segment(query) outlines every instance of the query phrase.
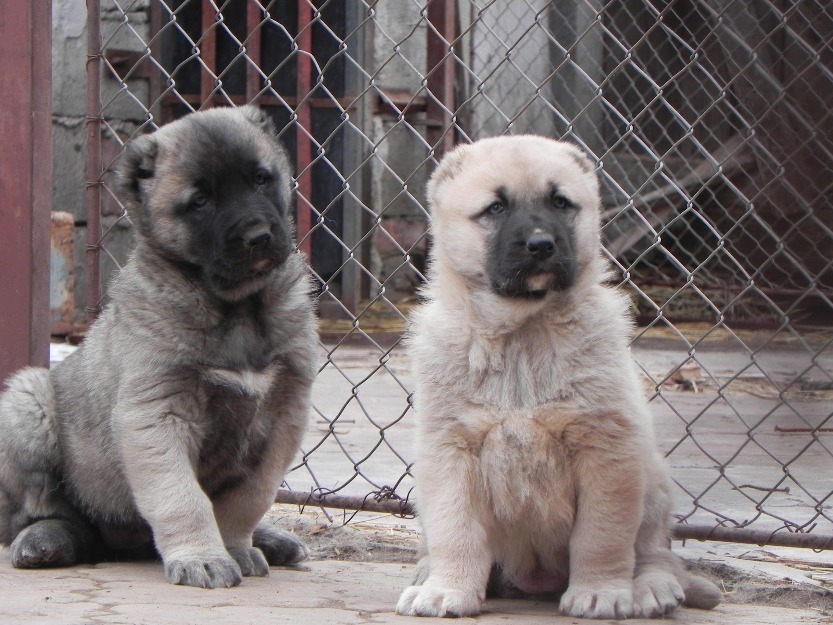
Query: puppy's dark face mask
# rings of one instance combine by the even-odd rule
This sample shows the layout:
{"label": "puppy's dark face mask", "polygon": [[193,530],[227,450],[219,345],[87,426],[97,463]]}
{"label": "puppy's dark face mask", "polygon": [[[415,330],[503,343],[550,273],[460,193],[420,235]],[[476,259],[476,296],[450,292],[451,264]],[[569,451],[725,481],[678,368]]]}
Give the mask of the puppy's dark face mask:
{"label": "puppy's dark face mask", "polygon": [[574,224],[579,208],[563,195],[556,186],[551,186],[545,193],[530,197],[514,196],[505,188],[498,188],[494,202],[485,207],[477,217],[490,231],[487,262],[488,277],[493,291],[502,296],[516,298],[543,298],[548,292],[568,290],[576,281],[577,267]]}
{"label": "puppy's dark face mask", "polygon": [[176,208],[177,216],[187,224],[190,235],[187,242],[189,256],[197,258],[205,278],[217,294],[229,299],[235,299],[260,289],[270,273],[285,262],[292,250],[292,244],[287,216],[288,211],[281,188],[289,183],[278,171],[244,153],[236,154],[218,154],[217,167],[202,171],[196,179],[191,197]]}
{"label": "puppy's dark face mask", "polygon": [[232,301],[247,297],[263,288],[274,271],[283,264],[293,251],[289,185],[285,154],[274,135],[274,128],[266,116],[250,106],[209,116],[187,116],[153,134],[133,141],[128,147],[122,169],[123,187],[140,236],[157,251],[222,299]]}

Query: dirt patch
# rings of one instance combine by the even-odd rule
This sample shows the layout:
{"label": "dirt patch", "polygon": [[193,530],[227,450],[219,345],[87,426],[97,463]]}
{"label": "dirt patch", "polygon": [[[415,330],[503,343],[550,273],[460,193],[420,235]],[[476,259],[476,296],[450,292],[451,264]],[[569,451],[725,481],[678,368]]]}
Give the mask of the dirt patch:
{"label": "dirt patch", "polygon": [[300,514],[297,506],[275,504],[267,518],[285,531],[290,531],[306,543],[311,552],[311,560],[338,560],[391,563],[405,563],[416,562],[419,542],[418,523],[412,519],[399,519],[391,515],[374,515],[363,513],[354,515],[352,511],[329,511],[329,517],[320,508],[306,507]]}
{"label": "dirt patch", "polygon": [[[727,603],[765,605],[796,609],[811,609],[823,616],[833,616],[833,591],[823,586],[819,587],[786,578],[778,579],[748,573],[725,563],[708,560],[701,560],[690,564],[691,570],[710,579],[718,585],[724,593],[724,599]],[[793,566],[789,561],[781,563]]]}
{"label": "dirt patch", "polygon": [[[271,521],[286,531],[290,531],[305,541],[310,549],[312,560],[336,560],[391,563],[416,563],[420,540],[418,522],[413,519],[401,519],[388,515],[355,515],[350,511],[329,511],[327,515],[319,508],[305,508],[301,513],[295,505],[275,505],[268,516]],[[820,587],[786,578],[780,579],[749,573],[725,563],[709,559],[686,562],[691,570],[713,581],[724,593],[726,603],[773,606],[795,609],[808,609],[818,612],[820,616],[833,616],[833,570],[821,562],[817,566],[781,560],[781,563],[803,571],[814,580],[819,574],[830,582],[822,581]]]}

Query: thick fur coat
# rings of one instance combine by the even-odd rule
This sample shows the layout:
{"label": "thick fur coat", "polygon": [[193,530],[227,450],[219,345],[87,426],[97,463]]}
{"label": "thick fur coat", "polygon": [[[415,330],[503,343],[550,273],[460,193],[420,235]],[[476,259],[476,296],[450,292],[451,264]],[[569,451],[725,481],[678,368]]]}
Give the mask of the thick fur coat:
{"label": "thick fur coat", "polygon": [[711,608],[721,600],[719,590],[707,580],[690,575],[670,549],[670,477],[654,438],[651,417],[629,349],[631,323],[626,296],[604,284],[607,277],[600,244],[598,183],[593,166],[576,147],[537,136],[492,138],[458,148],[443,159],[429,185],[433,244],[424,304],[413,315],[410,344],[416,378],[417,446],[416,452],[417,508],[424,529],[427,555],[419,565],[417,584],[404,590],[397,608],[401,614],[428,616],[464,616],[478,613],[494,566],[504,582],[527,593],[562,592],[560,608],[566,615],[602,618],[653,617],[668,614],[681,603]]}

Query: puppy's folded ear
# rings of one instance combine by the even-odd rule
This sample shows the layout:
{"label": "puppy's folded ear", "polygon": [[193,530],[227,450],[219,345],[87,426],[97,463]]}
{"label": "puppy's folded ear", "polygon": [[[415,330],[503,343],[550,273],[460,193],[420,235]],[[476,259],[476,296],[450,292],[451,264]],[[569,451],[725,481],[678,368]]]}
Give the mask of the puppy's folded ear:
{"label": "puppy's folded ear", "polygon": [[429,205],[433,206],[440,187],[446,182],[454,179],[463,169],[463,163],[469,150],[469,144],[462,144],[457,146],[443,157],[427,183],[427,196],[429,201]]}
{"label": "puppy's folded ear", "polygon": [[134,206],[140,205],[142,201],[140,181],[154,177],[156,160],[158,153],[158,144],[156,138],[152,135],[143,135],[129,142],[126,147],[117,169],[117,182],[120,192],[120,197]]}
{"label": "puppy's folded ear", "polygon": [[571,143],[565,143],[570,148],[571,156],[579,167],[586,173],[594,173],[596,170],[596,163],[583,151],[577,146]]}
{"label": "puppy's folded ear", "polygon": [[272,135],[276,134],[276,129],[272,120],[266,112],[259,108],[253,105],[246,105],[235,108],[239,113],[250,122],[260,127],[267,133]]}
{"label": "puppy's folded ear", "polygon": [[596,172],[597,168],[597,164],[590,156],[577,146],[571,143],[564,143],[568,146],[571,157],[576,164],[584,173],[587,181],[595,195],[599,195],[599,180]]}

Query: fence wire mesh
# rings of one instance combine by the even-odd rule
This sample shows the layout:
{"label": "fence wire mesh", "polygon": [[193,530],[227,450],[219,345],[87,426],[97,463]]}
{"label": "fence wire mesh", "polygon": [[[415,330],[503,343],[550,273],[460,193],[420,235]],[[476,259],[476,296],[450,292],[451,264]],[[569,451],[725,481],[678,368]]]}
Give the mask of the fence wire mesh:
{"label": "fence wire mesh", "polygon": [[[89,211],[102,219],[103,233],[89,232],[90,249],[119,264],[129,246],[129,222],[107,180],[125,142],[191,110],[253,102],[270,112],[294,161],[300,249],[310,257],[322,321],[321,368],[314,392],[314,422],[297,463],[285,480],[298,502],[309,494],[389,501],[388,509],[408,512],[412,426],[410,370],[401,339],[429,249],[424,183],[442,153],[454,144],[499,134],[532,132],[575,141],[596,160],[603,187],[603,233],[609,257],[641,323],[633,344],[678,489],[675,511],[681,523],[703,529],[678,535],[725,537],[721,528],[733,528],[730,539],[824,546],[833,535],[833,333],[833,207],[833,11],[827,2],[763,0],[646,0],[565,2],[536,0],[278,1],[252,0],[102,0],[90,3],[90,21],[100,25],[99,54],[90,55],[101,86],[87,115],[100,137],[101,163],[87,174],[102,198],[93,197]],[[97,284],[90,280],[90,302],[98,302]]]}

